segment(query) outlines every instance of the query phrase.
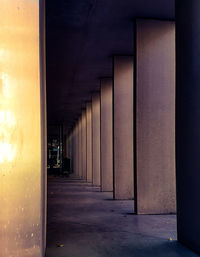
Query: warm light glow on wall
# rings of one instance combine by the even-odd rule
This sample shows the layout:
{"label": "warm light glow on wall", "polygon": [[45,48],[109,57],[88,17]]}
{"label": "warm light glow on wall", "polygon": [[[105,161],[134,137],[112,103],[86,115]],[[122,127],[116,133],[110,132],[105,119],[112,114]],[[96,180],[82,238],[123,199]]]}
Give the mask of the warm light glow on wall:
{"label": "warm light glow on wall", "polygon": [[[12,90],[11,86],[12,84],[10,80],[9,82],[9,75],[3,72],[2,73],[0,77],[0,82],[1,89],[0,102],[1,108],[6,108],[6,110],[4,110],[0,109],[0,163],[10,162],[13,161],[15,156],[16,156],[17,146],[16,142],[12,142],[13,140],[13,135],[15,132],[15,124],[16,126],[15,114],[10,109],[10,107],[12,103],[12,93],[11,95]],[[6,57],[3,50],[0,53],[2,58],[6,59]]]}
{"label": "warm light glow on wall", "polygon": [[40,97],[40,71],[39,48],[39,0],[27,0],[23,1],[15,0],[0,0],[0,88],[0,207],[0,257],[42,257],[41,247],[42,243],[41,232],[41,132]]}

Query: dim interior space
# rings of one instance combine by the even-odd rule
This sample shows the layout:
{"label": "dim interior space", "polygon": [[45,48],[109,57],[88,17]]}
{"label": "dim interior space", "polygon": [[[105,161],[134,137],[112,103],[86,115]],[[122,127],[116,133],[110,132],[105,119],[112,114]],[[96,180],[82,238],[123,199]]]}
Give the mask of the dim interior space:
{"label": "dim interior space", "polygon": [[150,3],[139,1],[62,1],[57,5],[52,1],[46,2],[47,78],[48,170],[47,247],[46,257],[73,256],[77,257],[132,256],[198,256],[177,242],[175,148],[175,44],[175,18],[174,1],[155,1]]}
{"label": "dim interior space", "polygon": [[0,257],[177,257],[197,257],[200,253],[200,206],[199,202],[200,188],[200,118],[199,100],[200,96],[200,41],[199,0],[67,0],[28,0],[24,1],[12,0],[0,0],[0,166]]}

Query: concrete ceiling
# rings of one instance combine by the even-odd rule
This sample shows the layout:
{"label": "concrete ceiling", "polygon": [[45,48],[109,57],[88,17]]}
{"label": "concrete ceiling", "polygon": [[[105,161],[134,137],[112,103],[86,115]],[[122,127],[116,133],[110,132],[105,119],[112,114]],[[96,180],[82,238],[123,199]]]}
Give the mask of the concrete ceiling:
{"label": "concrete ceiling", "polygon": [[57,1],[53,0],[48,0],[46,3],[46,17],[47,63],[47,98],[48,120],[48,124],[64,124],[67,129],[71,127],[80,114],[85,102],[91,100],[91,93],[100,89],[100,78],[112,76],[112,58],[113,54],[128,55],[133,55],[134,43],[134,34],[133,29],[134,19],[137,17],[165,19],[174,19],[174,0],[61,0]]}

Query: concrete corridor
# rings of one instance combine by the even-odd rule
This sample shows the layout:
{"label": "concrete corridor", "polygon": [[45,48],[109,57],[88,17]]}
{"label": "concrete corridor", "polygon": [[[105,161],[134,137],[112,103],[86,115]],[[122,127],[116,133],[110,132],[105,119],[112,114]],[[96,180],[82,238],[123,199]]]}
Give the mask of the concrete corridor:
{"label": "concrete corridor", "polygon": [[[176,219],[175,215],[136,215],[132,214],[133,201],[116,201],[112,200],[112,193],[101,193],[99,187],[95,187],[83,181],[73,178],[53,178],[51,176],[48,180],[48,213],[47,236],[47,248],[46,257],[144,257],[192,257],[199,256],[183,246],[176,241]],[[169,238],[173,238],[172,242]]]}

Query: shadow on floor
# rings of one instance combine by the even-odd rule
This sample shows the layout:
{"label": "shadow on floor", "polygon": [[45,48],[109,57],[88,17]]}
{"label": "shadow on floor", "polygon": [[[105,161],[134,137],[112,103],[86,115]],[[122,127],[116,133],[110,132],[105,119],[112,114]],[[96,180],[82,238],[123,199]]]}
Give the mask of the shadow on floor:
{"label": "shadow on floor", "polygon": [[183,246],[176,241],[176,215],[132,215],[134,203],[133,201],[110,201],[112,198],[112,192],[100,192],[97,187],[93,187],[88,183],[84,183],[79,180],[63,178],[51,178],[48,179],[48,214],[47,237],[47,248],[46,257],[142,257],[146,256],[151,257],[195,257],[199,256]]}

